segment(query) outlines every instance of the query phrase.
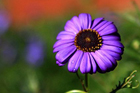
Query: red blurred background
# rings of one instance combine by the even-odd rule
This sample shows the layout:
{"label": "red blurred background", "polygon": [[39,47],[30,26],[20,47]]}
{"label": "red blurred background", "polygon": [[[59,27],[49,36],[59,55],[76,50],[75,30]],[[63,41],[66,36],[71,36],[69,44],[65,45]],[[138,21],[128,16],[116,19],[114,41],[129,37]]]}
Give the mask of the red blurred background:
{"label": "red blurred background", "polygon": [[9,13],[11,17],[14,24],[23,24],[28,23],[32,20],[35,20],[41,18],[49,18],[47,19],[53,18],[51,19],[56,18],[62,16],[64,16],[68,14],[75,13],[79,13],[84,12],[88,13],[101,12],[109,11],[120,12],[124,12],[132,10],[134,10],[134,5],[133,7],[132,1],[135,1],[139,6],[140,4],[140,0],[5,0],[3,1],[4,7]]}

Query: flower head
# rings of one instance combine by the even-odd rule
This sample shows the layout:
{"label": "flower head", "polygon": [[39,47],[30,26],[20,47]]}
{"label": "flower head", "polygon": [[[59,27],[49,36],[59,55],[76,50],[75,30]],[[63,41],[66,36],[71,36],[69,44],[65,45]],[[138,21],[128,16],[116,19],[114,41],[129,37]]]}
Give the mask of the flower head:
{"label": "flower head", "polygon": [[56,62],[59,66],[63,66],[64,65],[68,62],[68,70],[71,72],[77,72],[78,68],[80,67],[81,74],[82,73],[96,73],[96,71],[103,73],[106,72],[113,70],[116,66],[117,65],[117,61],[121,59],[121,55],[123,54],[123,50],[124,46],[120,43],[120,37],[117,31],[117,29],[113,22],[108,21],[103,18],[97,18],[93,20],[92,19],[90,14],[83,13],[78,16],[79,17],[75,16],[70,20],[68,20],[64,28],[64,31],[62,31],[58,34],[57,39],[58,41],[54,44],[53,48],[54,48],[53,52],[57,52],[56,57]]}

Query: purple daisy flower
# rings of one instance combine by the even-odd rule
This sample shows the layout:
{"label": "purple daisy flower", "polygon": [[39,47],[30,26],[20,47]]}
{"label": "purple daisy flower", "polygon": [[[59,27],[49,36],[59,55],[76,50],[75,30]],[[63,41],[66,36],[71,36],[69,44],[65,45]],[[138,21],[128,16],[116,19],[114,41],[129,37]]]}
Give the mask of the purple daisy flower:
{"label": "purple daisy flower", "polygon": [[56,62],[59,66],[63,66],[64,65],[68,62],[68,70],[71,72],[77,72],[78,68],[80,68],[81,73],[96,73],[96,71],[103,73],[106,72],[113,70],[116,66],[117,65],[117,61],[121,59],[121,54],[122,56],[124,47],[120,41],[120,37],[117,31],[117,29],[113,22],[108,21],[103,18],[97,18],[93,20],[92,19],[90,14],[83,13],[78,16],[79,17],[75,16],[70,20],[68,20],[64,28],[64,31],[60,32],[57,37],[57,41],[58,40],[54,45],[53,48],[54,48],[53,52],[57,52],[56,57]]}

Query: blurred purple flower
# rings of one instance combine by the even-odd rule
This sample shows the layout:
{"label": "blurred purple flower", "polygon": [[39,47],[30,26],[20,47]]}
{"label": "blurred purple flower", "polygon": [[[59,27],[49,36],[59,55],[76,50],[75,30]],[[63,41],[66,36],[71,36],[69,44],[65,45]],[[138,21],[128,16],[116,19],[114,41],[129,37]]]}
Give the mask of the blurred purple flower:
{"label": "blurred purple flower", "polygon": [[9,28],[10,22],[10,17],[7,12],[3,10],[4,11],[0,11],[0,34],[2,34]]}
{"label": "blurred purple flower", "polygon": [[30,38],[26,48],[26,60],[29,64],[37,66],[42,64],[42,63],[44,59],[44,45],[42,41],[37,38],[33,38],[35,37],[31,38]]}
{"label": "blurred purple flower", "polygon": [[11,63],[12,64],[16,59],[17,55],[17,51],[13,45],[8,42],[7,42],[2,43],[1,41],[1,45],[0,49],[1,47],[0,53],[1,61],[5,63]]}

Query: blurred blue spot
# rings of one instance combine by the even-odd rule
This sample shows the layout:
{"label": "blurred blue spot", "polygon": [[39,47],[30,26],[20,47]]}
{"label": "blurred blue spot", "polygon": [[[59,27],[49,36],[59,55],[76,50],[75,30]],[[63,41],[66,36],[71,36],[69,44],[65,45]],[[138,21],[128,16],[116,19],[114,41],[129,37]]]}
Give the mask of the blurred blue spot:
{"label": "blurred blue spot", "polygon": [[0,9],[0,34],[2,34],[9,28],[10,22],[10,17],[7,12],[3,10],[2,12]]}
{"label": "blurred blue spot", "polygon": [[44,59],[44,47],[43,40],[42,42],[39,38],[35,37],[31,37],[28,42],[26,49],[25,53],[26,51],[26,55],[24,56],[26,56],[26,60],[29,64],[33,65],[38,66],[42,64]]}

